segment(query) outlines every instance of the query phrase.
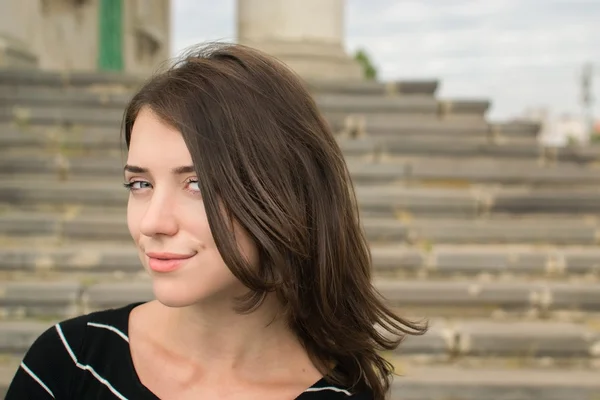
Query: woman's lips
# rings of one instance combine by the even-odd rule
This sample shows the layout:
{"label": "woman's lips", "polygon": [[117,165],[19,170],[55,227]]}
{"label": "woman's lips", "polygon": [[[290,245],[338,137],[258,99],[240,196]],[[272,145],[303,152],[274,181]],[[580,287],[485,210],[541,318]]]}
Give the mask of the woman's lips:
{"label": "woman's lips", "polygon": [[166,252],[158,253],[154,252],[150,252],[146,254],[149,259],[148,265],[151,270],[155,272],[163,273],[170,272],[174,271],[181,267],[184,263],[196,254],[164,253]]}

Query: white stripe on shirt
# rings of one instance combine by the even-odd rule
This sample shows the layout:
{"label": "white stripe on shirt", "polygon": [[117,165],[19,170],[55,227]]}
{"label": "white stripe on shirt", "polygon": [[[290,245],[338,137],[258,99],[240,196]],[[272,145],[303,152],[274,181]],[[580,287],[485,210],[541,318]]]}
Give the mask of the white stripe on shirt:
{"label": "white stripe on shirt", "polygon": [[351,396],[351,393],[347,390],[331,386],[327,386],[329,387],[323,387],[309,388],[304,391],[307,392],[313,392],[329,390],[346,394],[347,396]]}
{"label": "white stripe on shirt", "polygon": [[115,333],[125,340],[125,341],[129,343],[129,339],[127,335],[126,335],[115,327],[109,325],[91,322],[88,322],[87,325],[89,326],[106,329],[111,331]]}
{"label": "white stripe on shirt", "polygon": [[129,400],[117,391],[107,380],[103,378],[90,366],[81,364],[78,362],[76,357],[66,339],[59,324],[56,324],[55,327],[63,344],[76,366],[81,369],[90,371],[95,378],[100,382],[106,386],[111,392],[121,400]]}
{"label": "white stripe on shirt", "polygon": [[21,361],[20,367],[28,374],[53,398],[55,398],[54,394],[53,393],[42,381],[38,376],[34,373],[22,362]]}

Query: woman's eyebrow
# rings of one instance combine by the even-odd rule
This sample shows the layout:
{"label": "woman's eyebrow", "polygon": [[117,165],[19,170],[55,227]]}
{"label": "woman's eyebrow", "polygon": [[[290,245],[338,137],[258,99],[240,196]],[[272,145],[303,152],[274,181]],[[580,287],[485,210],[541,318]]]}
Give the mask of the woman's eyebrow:
{"label": "woman's eyebrow", "polygon": [[[172,171],[175,174],[183,174],[194,173],[195,169],[193,165],[188,165],[190,166],[181,166],[173,168]],[[148,173],[148,169],[138,166],[127,164],[124,167],[124,171],[132,173]]]}
{"label": "woman's eyebrow", "polygon": [[193,165],[188,165],[190,166],[182,166],[172,169],[172,172],[175,174],[184,174],[195,173],[195,169]]}
{"label": "woman's eyebrow", "polygon": [[149,171],[145,168],[143,168],[138,166],[127,164],[124,166],[124,170],[125,172],[136,173],[146,173]]}

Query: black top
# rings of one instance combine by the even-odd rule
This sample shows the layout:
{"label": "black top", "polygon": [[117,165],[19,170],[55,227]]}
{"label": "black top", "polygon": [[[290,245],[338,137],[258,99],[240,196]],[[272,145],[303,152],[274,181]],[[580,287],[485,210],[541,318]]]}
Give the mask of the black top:
{"label": "black top", "polygon": [[[86,399],[155,400],[160,399],[142,384],[134,368],[129,347],[128,328],[130,311],[140,303],[135,303],[124,307],[97,312],[70,319],[59,323],[50,328],[38,337],[26,354],[8,390],[5,400]],[[300,395],[296,400],[371,400],[372,396],[364,394],[352,394],[346,389],[333,386],[321,379]]]}

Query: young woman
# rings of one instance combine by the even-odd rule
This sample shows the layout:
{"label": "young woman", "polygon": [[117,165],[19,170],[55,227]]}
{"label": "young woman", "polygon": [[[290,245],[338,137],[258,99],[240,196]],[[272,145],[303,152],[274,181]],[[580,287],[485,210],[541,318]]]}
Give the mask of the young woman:
{"label": "young woman", "polygon": [[124,171],[125,186],[130,192],[127,212],[128,226],[143,265],[150,276],[156,300],[98,312],[61,322],[40,335],[27,353],[9,389],[7,400],[42,399],[259,399],[264,400],[383,399],[388,391],[393,370],[378,351],[395,349],[405,334],[422,334],[425,328],[394,315],[371,285],[371,257],[361,229],[355,197],[343,155],[304,84],[278,61],[250,48],[228,44],[214,44],[188,54],[172,67],[150,79],[132,99],[123,117],[128,156]]}

